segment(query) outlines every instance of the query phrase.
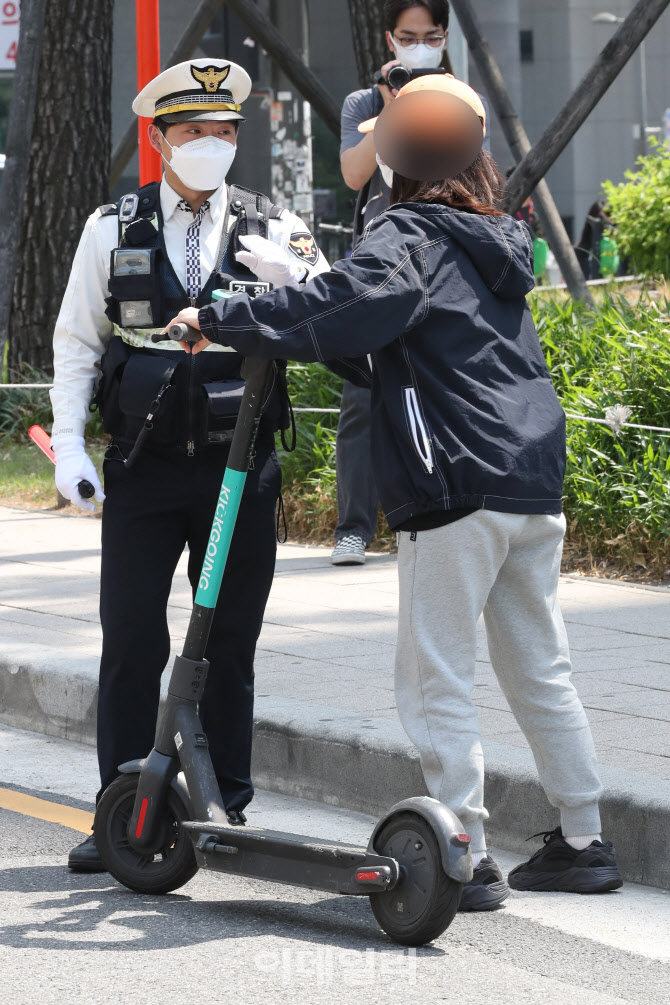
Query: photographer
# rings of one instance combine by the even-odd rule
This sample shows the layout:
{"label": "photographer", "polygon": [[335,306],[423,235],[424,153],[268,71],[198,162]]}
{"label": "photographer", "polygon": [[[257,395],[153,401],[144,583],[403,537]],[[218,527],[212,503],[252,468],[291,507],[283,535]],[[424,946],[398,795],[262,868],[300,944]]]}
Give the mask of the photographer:
{"label": "photographer", "polygon": [[553,389],[526,298],[534,284],[528,228],[500,212],[503,180],[481,143],[486,111],[473,89],[449,76],[431,76],[412,81],[366,130],[374,128],[377,147],[394,172],[390,208],[371,225],[352,256],[301,290],[285,288],[252,301],[243,296],[179,314],[178,321],[202,328],[204,344],[231,345],[244,355],[312,361],[367,352],[372,356],[372,460],[382,505],[391,528],[399,533],[399,625],[396,661],[396,700],[403,727],[419,750],[427,789],[456,813],[470,836],[476,872],[463,892],[461,910],[488,910],[500,904],[510,891],[486,849],[483,758],[476,709],[471,697],[476,663],[476,625],[483,612],[492,665],[515,716],[530,743],[545,794],[560,813],[560,826],[544,835],[543,847],[508,876],[513,889],[588,893],[622,886],[611,845],[601,843],[598,801],[602,791],[589,723],[570,677],[569,648],[557,598],[563,536],[562,491],[565,466],[565,416]]}
{"label": "photographer", "polygon": [[[387,82],[389,72],[395,67],[418,68],[438,68],[444,59],[448,33],[449,5],[447,1],[388,0],[385,6],[385,38],[393,58],[383,65],[374,86],[348,94],[342,109],[341,170],[346,184],[358,192],[354,217],[353,248],[360,239],[366,225],[389,206],[391,178],[388,171],[378,166],[372,135],[361,136],[358,125],[378,114],[398,93]],[[377,525],[378,495],[370,465],[370,392],[345,380],[336,443],[338,514],[332,564],[364,564],[366,549],[374,537]]]}

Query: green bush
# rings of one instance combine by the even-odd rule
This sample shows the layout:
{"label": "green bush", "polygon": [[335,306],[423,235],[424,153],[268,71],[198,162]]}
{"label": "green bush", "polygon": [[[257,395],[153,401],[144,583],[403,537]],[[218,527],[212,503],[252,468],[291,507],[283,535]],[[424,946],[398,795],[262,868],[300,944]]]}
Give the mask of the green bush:
{"label": "green bush", "polygon": [[620,252],[630,259],[635,272],[653,275],[670,275],[670,148],[666,145],[652,141],[653,149],[649,155],[638,158],[638,170],[625,172],[626,182],[615,184],[611,181],[606,181],[603,186],[610,215],[616,225],[616,239]]}
{"label": "green bush", "polygon": [[[560,399],[567,413],[603,420],[607,407],[623,404],[632,410],[629,422],[670,428],[670,308],[667,302],[659,306],[648,298],[633,306],[622,297],[606,296],[594,314],[575,302],[534,298],[532,307],[544,352]],[[565,487],[565,509],[569,527],[569,540],[593,560],[613,560],[623,569],[644,566],[660,575],[670,566],[670,436],[626,428],[617,436],[605,425],[568,418],[568,460]],[[325,539],[331,536],[336,515],[334,447],[337,416],[298,415],[298,451],[282,459],[291,520],[301,536]],[[290,365],[292,398],[295,406],[338,407],[341,382],[320,365]]]}
{"label": "green bush", "polygon": [[[50,430],[52,422],[52,413],[48,389],[31,389],[24,390],[18,389],[0,389],[0,435],[11,437],[23,436],[31,425],[38,424]],[[51,383],[51,377],[41,371],[26,365],[19,374],[8,374],[7,383]]]}
{"label": "green bush", "polygon": [[[13,389],[0,389],[0,437],[21,438],[33,424],[40,425],[48,431],[52,428],[53,416],[48,389]],[[52,375],[25,364],[19,373],[11,373],[7,375],[7,383],[44,384],[52,383]],[[95,437],[103,435],[102,424],[96,411],[89,420],[86,430],[87,436]]]}
{"label": "green bush", "polygon": [[[607,296],[595,314],[572,302],[536,301],[534,309],[539,335],[559,398],[567,413],[602,419],[608,406],[623,405],[631,409],[630,423],[670,428],[670,303],[658,305],[647,298],[633,306],[622,297]],[[565,509],[571,538],[596,558],[614,559],[624,566],[643,565],[662,574],[670,564],[670,438],[662,433],[623,428],[618,436],[606,426],[568,418],[568,463],[565,486]]]}
{"label": "green bush", "polygon": [[[296,413],[297,442],[295,452],[279,451],[285,486],[296,484],[313,485],[319,483],[324,490],[335,483],[335,439],[338,417],[337,413]],[[288,381],[289,393],[294,407],[329,408],[339,408],[343,380],[319,364],[290,363],[288,369]]]}

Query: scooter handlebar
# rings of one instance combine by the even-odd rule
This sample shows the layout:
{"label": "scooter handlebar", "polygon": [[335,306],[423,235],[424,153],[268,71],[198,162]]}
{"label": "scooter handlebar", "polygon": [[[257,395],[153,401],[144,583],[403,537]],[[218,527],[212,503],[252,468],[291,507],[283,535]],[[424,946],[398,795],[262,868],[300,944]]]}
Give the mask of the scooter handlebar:
{"label": "scooter handlebar", "polygon": [[176,341],[183,341],[189,344],[193,344],[201,340],[202,336],[200,331],[184,323],[170,325],[166,334],[162,333],[156,333],[151,337],[152,342],[157,343],[168,339]]}

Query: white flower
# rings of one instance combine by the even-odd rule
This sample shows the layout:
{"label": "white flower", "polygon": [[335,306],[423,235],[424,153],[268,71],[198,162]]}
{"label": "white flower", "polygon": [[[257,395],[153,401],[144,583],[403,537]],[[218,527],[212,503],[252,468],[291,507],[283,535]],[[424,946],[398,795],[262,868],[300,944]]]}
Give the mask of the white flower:
{"label": "white flower", "polygon": [[632,409],[627,406],[620,404],[609,406],[605,411],[605,420],[612,430],[615,435],[618,436],[623,426],[632,414]]}

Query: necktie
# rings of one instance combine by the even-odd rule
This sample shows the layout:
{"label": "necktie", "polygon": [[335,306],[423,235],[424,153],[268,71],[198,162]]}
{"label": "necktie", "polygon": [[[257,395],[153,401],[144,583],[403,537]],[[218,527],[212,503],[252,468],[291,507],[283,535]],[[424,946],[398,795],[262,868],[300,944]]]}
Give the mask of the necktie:
{"label": "necktie", "polygon": [[[200,208],[192,223],[188,228],[186,236],[186,288],[189,298],[194,301],[198,297],[200,290],[200,227],[205,214],[209,207],[209,202],[205,201]],[[182,200],[179,204],[179,208],[191,212],[190,207]]]}

